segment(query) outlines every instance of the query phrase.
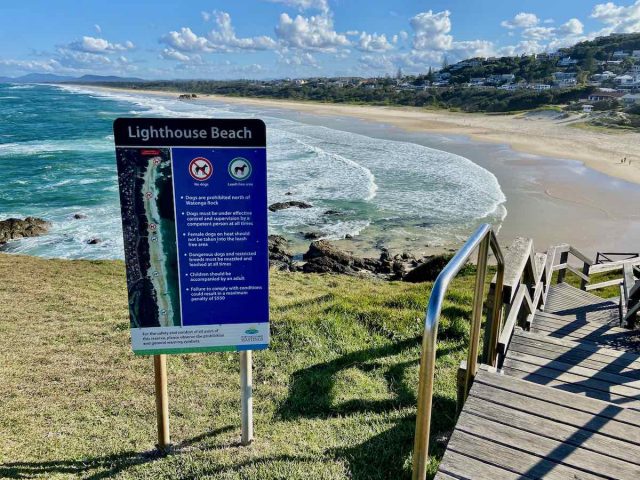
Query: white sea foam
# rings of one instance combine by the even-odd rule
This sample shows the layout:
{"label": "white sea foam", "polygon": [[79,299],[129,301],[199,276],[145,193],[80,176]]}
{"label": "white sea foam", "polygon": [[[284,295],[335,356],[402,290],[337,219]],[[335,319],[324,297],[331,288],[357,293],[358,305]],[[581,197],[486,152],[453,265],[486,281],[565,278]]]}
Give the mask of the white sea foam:
{"label": "white sea foam", "polygon": [[[297,236],[310,231],[330,240],[369,234],[376,242],[394,238],[413,239],[431,244],[445,244],[463,239],[480,221],[501,222],[506,214],[504,195],[494,175],[464,157],[412,143],[377,138],[276,117],[266,110],[194,101],[184,102],[172,98],[125,92],[100,91],[74,86],[59,86],[66,92],[118,103],[105,104],[105,113],[119,109],[132,115],[186,117],[260,117],[267,123],[269,192],[269,201],[304,200],[315,206],[308,209],[293,208],[268,214],[271,231]],[[72,214],[85,211],[81,206],[68,206],[47,211],[34,209],[17,212],[17,216],[35,214],[49,218],[55,223],[50,235],[12,244],[10,250],[41,255],[80,258],[122,257],[122,243],[114,166],[91,162],[91,176],[83,175],[84,164],[71,169],[69,179],[62,176],[56,168],[41,177],[53,189],[84,189],[88,192],[108,192],[109,202],[88,212],[89,218],[75,221]],[[67,151],[92,152],[110,152],[113,148],[111,133],[98,139],[31,142],[0,144],[0,158],[12,155],[49,155]],[[87,245],[87,240],[98,237],[104,241],[98,245]],[[338,209],[341,215],[326,215],[328,209]]]}
{"label": "white sea foam", "polygon": [[105,140],[89,140],[83,139],[81,140],[55,140],[16,142],[0,144],[0,157],[20,155],[35,155],[53,152],[75,151],[88,153],[95,152],[106,152],[114,150],[112,142]]}

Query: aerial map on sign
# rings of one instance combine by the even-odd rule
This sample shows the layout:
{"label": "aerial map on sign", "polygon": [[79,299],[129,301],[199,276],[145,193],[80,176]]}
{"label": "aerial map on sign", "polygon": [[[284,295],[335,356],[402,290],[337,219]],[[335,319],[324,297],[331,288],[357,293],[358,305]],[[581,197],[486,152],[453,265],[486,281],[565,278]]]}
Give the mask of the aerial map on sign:
{"label": "aerial map on sign", "polygon": [[266,348],[269,342],[265,127],[264,123],[254,120],[136,119],[118,119],[114,126],[127,274],[133,352],[147,354]]}
{"label": "aerial map on sign", "polygon": [[123,223],[127,269],[132,327],[171,326],[181,326],[180,300],[178,295],[179,277],[177,258],[176,229],[174,211],[170,154],[169,149],[154,149],[118,148],[117,159],[120,174],[121,206],[126,213],[123,217]]}

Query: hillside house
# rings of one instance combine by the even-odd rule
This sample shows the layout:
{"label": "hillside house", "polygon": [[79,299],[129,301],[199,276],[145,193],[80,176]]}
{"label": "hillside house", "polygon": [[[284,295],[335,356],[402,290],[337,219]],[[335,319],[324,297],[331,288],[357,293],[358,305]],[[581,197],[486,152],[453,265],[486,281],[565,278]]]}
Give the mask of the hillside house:
{"label": "hillside house", "polygon": [[591,113],[593,110],[593,105],[588,104],[584,104],[582,107],[583,114],[584,113]]}
{"label": "hillside house", "polygon": [[526,88],[536,91],[542,91],[551,89],[551,85],[547,84],[531,84]]}
{"label": "hillside house", "polygon": [[625,94],[620,92],[614,91],[598,91],[593,93],[588,96],[588,102],[595,102],[611,100],[618,100]]}
{"label": "hillside house", "polygon": [[578,61],[579,60],[573,59],[570,58],[572,57],[563,57],[558,63],[559,66],[566,67],[577,65]]}
{"label": "hillside house", "polygon": [[622,50],[618,50],[620,51],[615,51],[611,57],[618,60],[626,58],[630,56],[630,53]]}
{"label": "hillside house", "polygon": [[625,95],[620,98],[620,99],[625,106],[627,106],[640,105],[640,94],[625,94]]}

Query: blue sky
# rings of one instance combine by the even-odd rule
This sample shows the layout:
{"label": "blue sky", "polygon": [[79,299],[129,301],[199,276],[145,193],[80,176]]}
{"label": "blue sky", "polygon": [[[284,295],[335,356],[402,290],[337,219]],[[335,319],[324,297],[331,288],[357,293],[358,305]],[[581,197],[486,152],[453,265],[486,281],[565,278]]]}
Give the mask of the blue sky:
{"label": "blue sky", "polygon": [[72,75],[89,73],[128,75],[146,78],[202,78],[207,79],[330,76],[370,76],[394,73],[399,68],[408,73],[424,72],[431,66],[439,66],[445,57],[451,62],[472,56],[493,56],[549,51],[600,35],[616,32],[640,32],[640,0],[451,0],[417,1],[389,0],[252,0],[222,1],[176,0],[132,1],[23,0],[2,2],[0,8],[0,75],[19,75],[33,71]]}

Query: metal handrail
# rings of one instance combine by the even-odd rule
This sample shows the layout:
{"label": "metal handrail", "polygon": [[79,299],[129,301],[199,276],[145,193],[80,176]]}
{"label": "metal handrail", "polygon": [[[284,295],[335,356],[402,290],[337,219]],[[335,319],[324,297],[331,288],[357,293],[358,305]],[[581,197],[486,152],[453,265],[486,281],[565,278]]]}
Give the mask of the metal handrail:
{"label": "metal handrail", "polygon": [[418,402],[413,460],[413,480],[422,480],[426,478],[431,417],[438,325],[444,299],[450,283],[465,264],[473,252],[478,248],[477,272],[473,304],[471,330],[466,373],[464,399],[477,371],[477,360],[479,345],[486,274],[490,246],[498,264],[493,313],[491,317],[488,356],[484,361],[495,366],[499,325],[502,306],[502,294],[504,275],[504,258],[490,224],[483,224],[478,228],[444,268],[434,283],[425,317],[425,321],[419,377]]}

